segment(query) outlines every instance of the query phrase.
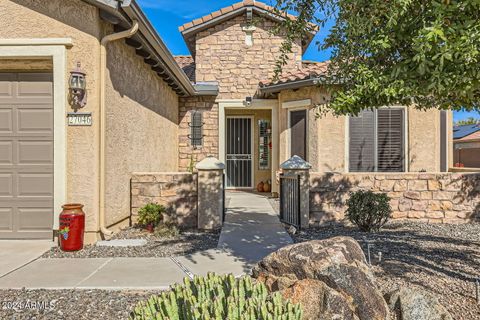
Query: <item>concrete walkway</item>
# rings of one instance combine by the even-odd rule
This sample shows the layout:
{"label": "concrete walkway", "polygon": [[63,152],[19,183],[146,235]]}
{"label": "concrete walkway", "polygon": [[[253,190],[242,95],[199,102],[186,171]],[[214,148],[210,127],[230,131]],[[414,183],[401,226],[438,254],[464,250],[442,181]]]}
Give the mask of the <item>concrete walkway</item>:
{"label": "concrete walkway", "polygon": [[218,247],[250,265],[254,264],[270,253],[275,251],[284,246],[292,243],[292,240],[281,223],[278,216],[270,204],[268,198],[264,195],[254,193],[242,192],[227,192],[228,205],[225,222],[221,232]]}
{"label": "concrete walkway", "polygon": [[[251,193],[234,193],[226,194],[229,203],[225,223],[221,233],[218,248],[180,257],[164,258],[97,258],[75,259],[37,259],[18,269],[21,265],[14,265],[13,271],[0,274],[0,289],[96,289],[119,290],[124,289],[163,290],[187,276],[191,277],[195,274],[204,275],[209,271],[222,274],[227,273],[233,273],[236,277],[250,272],[252,266],[266,255],[280,247],[293,242],[280,223],[277,216],[267,200],[264,196]],[[19,253],[16,249],[2,253],[0,261],[11,261]],[[36,256],[29,255],[29,262],[42,254],[48,247],[37,252]]]}

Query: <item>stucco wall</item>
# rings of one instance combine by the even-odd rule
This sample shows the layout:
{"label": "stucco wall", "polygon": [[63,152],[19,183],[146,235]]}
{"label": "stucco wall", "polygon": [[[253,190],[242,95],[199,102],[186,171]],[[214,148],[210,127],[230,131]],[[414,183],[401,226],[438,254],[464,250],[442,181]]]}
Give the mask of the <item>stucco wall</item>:
{"label": "stucco wall", "polygon": [[[142,58],[135,54],[135,49],[126,45],[122,40],[109,44],[107,48],[106,119],[106,212],[106,224],[110,225],[130,216],[129,183],[132,172],[173,172],[178,170],[178,98],[174,91],[145,64]],[[107,32],[112,33],[113,29]]]}
{"label": "stucco wall", "polygon": [[[274,66],[280,53],[280,48],[283,38],[270,33],[275,24],[272,20],[256,15],[253,19],[256,29],[253,33],[253,46],[246,46],[245,41],[245,33],[241,28],[247,25],[246,14],[242,14],[208,29],[200,32],[196,36],[196,81],[219,81],[219,99],[243,98],[247,96],[252,96],[256,93],[259,81],[273,77]],[[296,70],[301,61],[302,49],[299,44],[294,44],[288,64],[283,67],[284,71]]]}
{"label": "stucco wall", "polygon": [[[346,172],[346,153],[347,141],[346,130],[347,122],[345,116],[334,116],[330,114],[322,114],[319,118],[315,109],[309,108],[309,125],[308,134],[309,138],[308,153],[308,161],[312,164],[313,170],[320,172]],[[408,133],[408,142],[409,172],[425,171],[430,172],[440,172],[440,110],[421,111],[409,106],[406,110]],[[282,91],[279,96],[280,106],[280,162],[285,161],[289,156],[289,148],[288,109],[281,108],[282,103],[292,101],[307,99],[311,99],[313,105],[327,101],[329,94],[323,87],[307,87],[295,91],[291,90]],[[448,152],[449,166],[453,165],[452,141],[449,140]],[[452,124],[452,113],[448,111],[448,124],[447,131],[451,138]]]}
{"label": "stucco wall", "polygon": [[[80,111],[93,113],[93,125],[89,127],[67,127],[67,202],[79,202],[85,205],[84,210],[87,216],[86,223],[86,230],[91,231],[97,230],[98,200],[98,123],[97,118],[98,102],[98,88],[97,84],[99,64],[99,38],[101,34],[101,28],[99,14],[97,9],[79,0],[50,0],[46,1],[30,0],[0,0],[0,38],[72,38],[74,46],[67,49],[67,69],[74,69],[78,60],[82,64],[82,68],[87,74],[88,104]],[[65,110],[73,111],[68,104]],[[68,80],[68,73],[64,78]],[[61,207],[54,210],[61,211]]]}
{"label": "stucco wall", "polygon": [[[318,117],[316,108],[310,107],[308,121],[308,149],[307,160],[312,166],[312,170],[320,172],[344,171],[345,165],[345,117],[338,117],[331,114],[324,114]],[[279,96],[280,106],[279,116],[280,120],[279,126],[280,130],[280,163],[286,160],[290,157],[289,150],[290,138],[288,118],[288,112],[293,109],[282,108],[282,103],[299,100],[311,99],[312,105],[324,102],[330,95],[325,89],[317,87],[307,87],[295,91],[291,90],[282,91]]]}
{"label": "stucco wall", "polygon": [[[106,216],[107,224],[111,224],[127,217],[130,213],[129,200],[130,173],[134,171],[176,171],[178,167],[178,99],[174,92],[146,66],[141,58],[135,55],[133,49],[125,45],[122,40],[109,45],[107,61],[108,66],[106,95],[107,127],[107,144],[106,167],[107,173]],[[79,0],[50,0],[46,1],[30,0],[0,0],[0,38],[72,38],[73,46],[67,49],[67,70],[75,69],[77,62],[81,62],[81,68],[86,72],[88,100],[87,105],[79,111],[92,113],[93,125],[82,127],[67,127],[67,169],[67,202],[83,202],[86,215],[86,232],[98,232],[99,158],[99,84],[100,40],[104,34],[113,32],[112,28],[101,20],[98,9]],[[66,112],[74,111],[70,105],[66,105]],[[32,68],[32,64],[27,64],[24,69]],[[65,74],[66,82],[70,74]]]}
{"label": "stucco wall", "polygon": [[311,172],[310,177],[310,225],[316,225],[344,220],[346,208],[345,202],[349,197],[349,193],[359,190],[368,190],[386,193],[391,199],[390,203],[393,211],[392,219],[409,219],[434,223],[464,223],[480,218],[480,191],[478,187],[480,180],[480,174],[476,173],[469,174],[451,173],[405,173],[373,174],[369,173],[361,174],[351,173],[347,174],[327,173],[319,173]]}

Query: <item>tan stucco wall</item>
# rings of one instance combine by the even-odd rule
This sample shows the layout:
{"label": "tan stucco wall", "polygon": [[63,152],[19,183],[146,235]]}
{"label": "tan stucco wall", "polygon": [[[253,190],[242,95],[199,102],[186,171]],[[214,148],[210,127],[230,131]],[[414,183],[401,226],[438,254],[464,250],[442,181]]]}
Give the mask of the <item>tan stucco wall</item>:
{"label": "tan stucco wall", "polygon": [[106,110],[107,114],[106,123],[106,220],[107,226],[130,216],[130,180],[132,172],[173,172],[178,170],[178,98],[174,91],[162,80],[144,63],[143,59],[135,54],[135,49],[126,45],[124,41],[117,41],[108,45],[107,52]]}
{"label": "tan stucco wall", "polygon": [[[135,55],[133,49],[119,42],[109,46],[107,84],[107,151],[106,162],[107,176],[106,215],[107,224],[113,224],[129,215],[129,174],[134,171],[177,171],[177,139],[178,107],[176,95],[143,64],[143,60]],[[92,113],[93,125],[89,127],[67,127],[66,145],[67,163],[67,201],[83,203],[86,216],[86,232],[98,232],[99,158],[99,82],[100,46],[100,39],[107,32],[113,32],[100,18],[98,9],[79,0],[50,0],[46,1],[30,0],[0,0],[0,38],[72,38],[73,47],[67,48],[67,70],[74,69],[78,61],[87,75],[87,85],[88,99],[87,105],[79,111]],[[74,110],[67,104],[66,111],[70,112]],[[69,74],[65,74],[65,80],[68,80]]]}
{"label": "tan stucco wall", "polygon": [[[322,114],[318,118],[316,109],[310,107],[309,112],[308,137],[309,141],[307,159],[312,165],[312,170],[319,172],[345,172],[346,168],[346,130],[347,122],[344,116],[334,116],[330,114]],[[409,106],[406,113],[408,120],[408,155],[409,171],[416,172],[423,170],[430,172],[440,172],[440,110],[421,111]],[[292,101],[307,99],[311,99],[312,105],[324,102],[329,97],[329,93],[322,87],[309,87],[296,90],[284,90],[279,95],[279,101],[280,163],[289,158],[289,148],[288,109],[282,108],[282,103]],[[449,145],[448,150],[450,167],[453,160],[451,135],[452,129],[452,113],[448,111],[448,119]]]}
{"label": "tan stucco wall", "polygon": [[[72,39],[74,45],[67,49],[67,69],[74,69],[77,61],[81,62],[82,68],[87,74],[88,104],[80,111],[93,113],[93,125],[89,127],[67,127],[67,202],[79,202],[85,205],[84,210],[87,216],[86,223],[86,230],[97,230],[98,200],[98,123],[97,119],[98,101],[97,71],[99,67],[99,39],[101,31],[98,9],[79,0],[51,0],[47,1],[25,0],[0,0],[0,38],[60,38],[67,37]],[[66,111],[74,111],[67,104]],[[61,207],[54,210],[61,211]],[[66,81],[69,75],[65,74]]]}
{"label": "tan stucco wall", "polygon": [[440,112],[437,110],[422,111],[418,110],[411,106],[408,110],[408,114],[409,160],[409,171],[416,172],[423,170],[430,172],[436,172],[440,171]]}
{"label": "tan stucco wall", "polygon": [[271,166],[272,154],[270,149],[270,168],[265,170],[259,170],[259,131],[258,120],[269,120],[271,124],[271,110],[245,110],[227,109],[225,113],[227,117],[230,116],[249,116],[253,117],[253,125],[254,131],[252,139],[253,139],[253,159],[254,185],[254,189],[260,181],[266,182],[267,180],[271,180]]}
{"label": "tan stucco wall", "polygon": [[[324,172],[328,172],[332,171],[343,172],[345,167],[345,117],[338,117],[331,114],[324,114],[319,117],[317,115],[317,109],[310,106],[308,120],[308,147],[307,160],[312,166],[312,171]],[[291,156],[289,153],[289,135],[288,112],[295,109],[282,108],[282,103],[299,100],[311,99],[312,105],[324,102],[329,97],[329,93],[324,89],[316,87],[308,87],[294,91],[292,90],[282,91],[279,97],[279,104],[280,110],[279,115],[280,121],[279,125],[280,139],[280,163],[286,160]]]}

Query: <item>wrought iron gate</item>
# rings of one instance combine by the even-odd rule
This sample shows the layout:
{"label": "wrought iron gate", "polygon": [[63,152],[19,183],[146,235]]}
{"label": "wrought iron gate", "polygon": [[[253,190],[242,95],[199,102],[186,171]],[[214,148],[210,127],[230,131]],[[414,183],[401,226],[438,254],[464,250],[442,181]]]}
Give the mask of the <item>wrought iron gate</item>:
{"label": "wrought iron gate", "polygon": [[227,117],[226,130],[226,172],[227,188],[253,188],[253,180],[252,176],[253,172],[252,141],[252,118],[242,117]]}
{"label": "wrought iron gate", "polygon": [[292,225],[299,229],[300,229],[300,175],[283,175],[283,173],[280,177],[280,220],[285,223]]}

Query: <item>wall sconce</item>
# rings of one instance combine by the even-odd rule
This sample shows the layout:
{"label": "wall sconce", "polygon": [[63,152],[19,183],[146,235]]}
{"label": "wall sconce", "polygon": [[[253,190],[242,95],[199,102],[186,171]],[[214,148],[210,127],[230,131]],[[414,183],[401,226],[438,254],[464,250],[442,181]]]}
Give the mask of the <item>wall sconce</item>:
{"label": "wall sconce", "polygon": [[70,104],[76,109],[81,108],[85,106],[87,102],[86,83],[86,74],[80,69],[81,65],[80,62],[78,62],[75,70],[70,72],[69,86],[70,96]]}

